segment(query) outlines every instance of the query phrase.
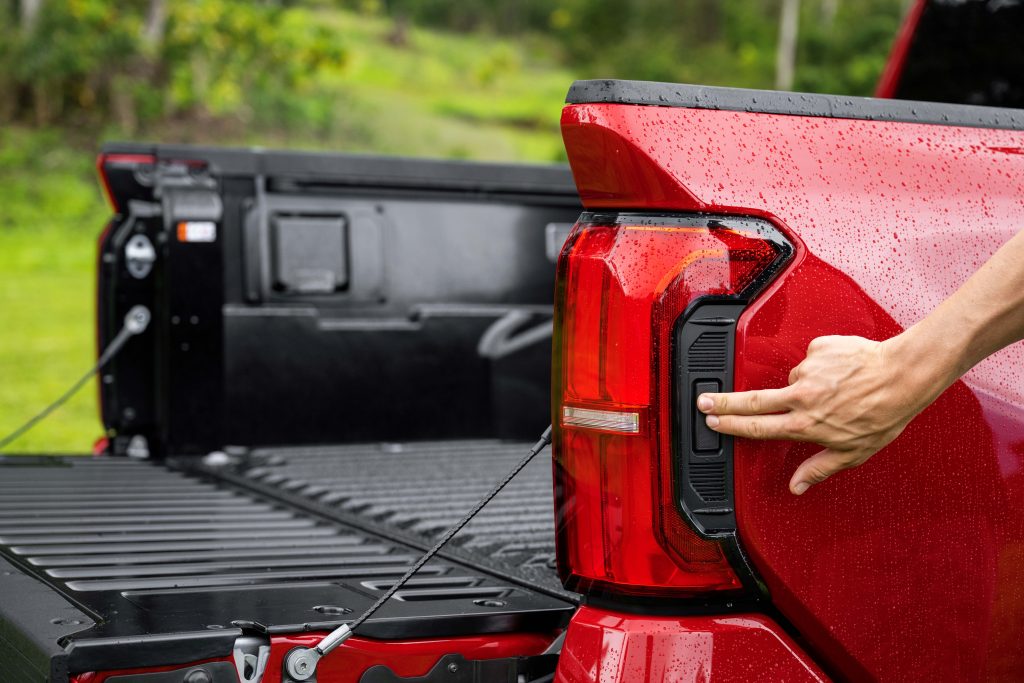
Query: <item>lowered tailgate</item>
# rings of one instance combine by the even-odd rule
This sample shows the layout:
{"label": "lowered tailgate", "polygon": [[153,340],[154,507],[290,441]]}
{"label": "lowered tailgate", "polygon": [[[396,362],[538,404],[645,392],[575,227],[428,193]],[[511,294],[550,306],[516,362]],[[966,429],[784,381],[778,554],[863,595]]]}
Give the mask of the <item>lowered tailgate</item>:
{"label": "lowered tailgate", "polygon": [[[252,627],[279,636],[326,631],[364,610],[420,556],[421,548],[394,540],[393,534],[373,532],[205,474],[121,458],[9,458],[0,462],[0,596],[0,659],[25,675],[15,680],[42,680],[90,671],[179,664],[230,656],[237,638]],[[565,624],[574,607],[567,601],[447,556],[433,560],[359,630],[361,637],[388,641],[522,633],[549,634]],[[344,664],[344,648],[331,657]],[[379,655],[386,662],[395,658],[385,649]]]}

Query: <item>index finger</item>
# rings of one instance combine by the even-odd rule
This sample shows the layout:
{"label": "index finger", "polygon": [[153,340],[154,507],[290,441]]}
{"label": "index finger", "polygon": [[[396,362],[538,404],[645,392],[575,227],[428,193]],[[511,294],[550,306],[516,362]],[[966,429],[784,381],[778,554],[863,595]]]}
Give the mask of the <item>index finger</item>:
{"label": "index finger", "polygon": [[782,412],[791,408],[790,399],[791,387],[726,393],[706,393],[699,396],[697,402],[698,409],[707,414],[722,415],[756,415]]}

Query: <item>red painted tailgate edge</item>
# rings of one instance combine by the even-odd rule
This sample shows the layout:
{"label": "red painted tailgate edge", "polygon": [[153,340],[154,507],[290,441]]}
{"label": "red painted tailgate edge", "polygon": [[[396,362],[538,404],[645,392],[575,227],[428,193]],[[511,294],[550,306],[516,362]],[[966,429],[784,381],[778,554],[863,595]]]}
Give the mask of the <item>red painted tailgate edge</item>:
{"label": "red painted tailgate edge", "polygon": [[646,616],[618,613],[592,607],[582,607],[573,618],[568,631],[555,683],[610,683],[646,681],[700,681],[704,683],[746,683],[752,681],[826,681],[827,677],[786,633],[767,616],[756,614],[738,614],[726,616]]}

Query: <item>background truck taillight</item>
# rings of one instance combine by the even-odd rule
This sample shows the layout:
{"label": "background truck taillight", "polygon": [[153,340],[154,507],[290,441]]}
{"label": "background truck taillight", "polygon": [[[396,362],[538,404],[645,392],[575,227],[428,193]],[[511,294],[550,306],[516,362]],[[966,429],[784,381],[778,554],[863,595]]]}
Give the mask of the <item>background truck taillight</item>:
{"label": "background truck taillight", "polygon": [[583,213],[561,252],[557,271],[553,377],[554,443],[558,569],[567,588],[583,592],[634,595],[695,595],[709,591],[741,591],[749,578],[736,544],[732,496],[732,440],[710,432],[694,414],[695,391],[732,388],[732,351],[735,322],[744,304],[777,274],[793,252],[792,247],[770,223],[759,219],[684,215],[608,214]]}

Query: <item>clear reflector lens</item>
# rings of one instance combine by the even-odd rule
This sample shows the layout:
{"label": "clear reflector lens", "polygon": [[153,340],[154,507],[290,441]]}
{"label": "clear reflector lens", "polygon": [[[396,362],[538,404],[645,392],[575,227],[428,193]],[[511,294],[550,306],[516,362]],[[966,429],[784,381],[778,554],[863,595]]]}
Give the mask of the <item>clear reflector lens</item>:
{"label": "clear reflector lens", "polygon": [[575,407],[563,406],[562,426],[578,427],[613,431],[623,433],[639,433],[639,412],[623,412],[589,409]]}

